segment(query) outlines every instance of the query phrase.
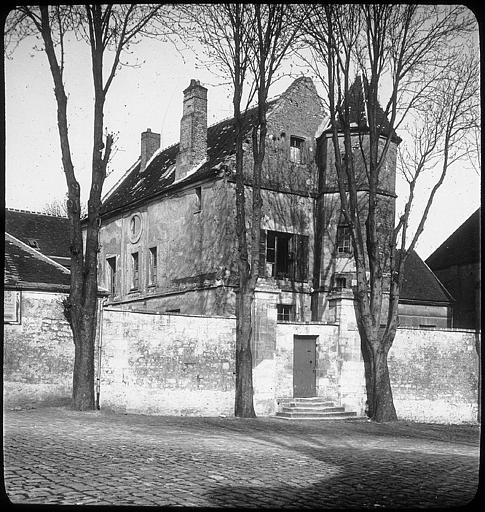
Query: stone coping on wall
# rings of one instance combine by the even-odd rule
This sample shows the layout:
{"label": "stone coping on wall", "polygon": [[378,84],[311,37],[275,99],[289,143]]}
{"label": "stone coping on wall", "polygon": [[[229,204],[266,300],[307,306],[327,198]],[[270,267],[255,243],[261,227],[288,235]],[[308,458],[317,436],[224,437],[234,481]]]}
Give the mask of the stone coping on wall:
{"label": "stone coping on wall", "polygon": [[183,313],[165,312],[153,310],[129,309],[123,309],[111,306],[103,307],[103,311],[118,312],[133,313],[142,314],[170,316],[185,317],[191,317],[212,319],[235,320],[235,315],[227,316],[207,315]]}
{"label": "stone coping on wall", "polygon": [[421,327],[407,326],[398,327],[398,330],[424,331],[431,331],[454,332],[460,332],[474,334],[481,334],[480,330],[460,328],[455,328],[433,327]]}
{"label": "stone coping on wall", "polygon": [[339,324],[334,322],[330,322],[310,321],[277,321],[278,326],[279,325],[299,325],[297,326],[306,325],[312,325],[331,326],[339,326]]}

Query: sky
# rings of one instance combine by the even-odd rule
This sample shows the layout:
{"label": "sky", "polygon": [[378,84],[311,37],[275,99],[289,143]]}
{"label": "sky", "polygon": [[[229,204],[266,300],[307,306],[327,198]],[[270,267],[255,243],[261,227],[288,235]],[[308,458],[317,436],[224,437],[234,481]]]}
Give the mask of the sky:
{"label": "sky", "polygon": [[[204,69],[198,68],[194,57],[188,53],[180,54],[171,43],[147,40],[136,45],[130,58],[132,66],[122,68],[118,73],[109,92],[105,112],[105,127],[117,134],[116,147],[109,166],[109,173],[103,190],[105,194],[137,159],[140,153],[140,134],[148,128],[161,134],[161,146],[166,147],[178,141],[182,107],[183,91],[194,77],[208,88],[208,125],[231,116],[232,107],[229,87],[220,84],[221,78]],[[56,108],[52,79],[44,52],[33,49],[36,40],[31,38],[22,42],[10,59],[5,59],[5,127],[6,131],[5,200],[6,207],[40,212],[46,204],[64,198],[67,188],[62,168],[56,119]],[[90,176],[92,117],[92,87],[89,50],[85,44],[71,41],[67,47],[66,78],[68,101],[69,128],[74,166],[81,186],[83,200],[87,198]],[[466,161],[454,168],[437,194],[423,233],[416,248],[422,259],[426,258],[480,206],[480,175]],[[274,85],[270,96],[281,94],[294,79],[285,76]],[[398,195],[402,189],[398,184]]]}

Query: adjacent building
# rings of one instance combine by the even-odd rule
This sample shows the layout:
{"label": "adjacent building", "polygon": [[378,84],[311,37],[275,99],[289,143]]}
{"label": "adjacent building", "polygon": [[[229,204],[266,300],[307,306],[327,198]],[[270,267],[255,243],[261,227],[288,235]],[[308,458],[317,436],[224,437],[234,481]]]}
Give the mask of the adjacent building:
{"label": "adjacent building", "polygon": [[481,326],[481,273],[480,236],[481,208],[478,209],[453,233],[427,258],[426,263],[449,291],[454,298],[453,309],[453,327],[480,330]]}

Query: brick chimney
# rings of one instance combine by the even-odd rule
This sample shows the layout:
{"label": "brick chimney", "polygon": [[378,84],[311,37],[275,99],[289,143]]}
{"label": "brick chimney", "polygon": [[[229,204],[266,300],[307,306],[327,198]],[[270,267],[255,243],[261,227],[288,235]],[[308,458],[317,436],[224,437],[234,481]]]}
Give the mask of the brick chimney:
{"label": "brick chimney", "polygon": [[183,111],[180,128],[180,144],[176,162],[176,180],[181,179],[185,177],[189,171],[202,162],[207,156],[207,89],[201,85],[199,81],[192,79],[188,88],[184,90]]}
{"label": "brick chimney", "polygon": [[160,134],[152,132],[150,128],[147,128],[147,131],[141,133],[141,155],[140,172],[144,171],[148,162],[153,155],[160,147],[160,140],[161,142]]}

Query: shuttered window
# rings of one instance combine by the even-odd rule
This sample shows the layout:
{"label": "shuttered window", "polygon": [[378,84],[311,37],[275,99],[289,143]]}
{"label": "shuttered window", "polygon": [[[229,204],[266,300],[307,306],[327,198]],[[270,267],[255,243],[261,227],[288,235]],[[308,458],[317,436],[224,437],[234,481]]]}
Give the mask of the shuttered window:
{"label": "shuttered window", "polygon": [[308,236],[304,235],[290,233],[271,231],[266,232],[262,230],[261,236],[260,253],[260,277],[273,277],[279,279],[289,279],[302,282],[307,280],[308,276]]}

